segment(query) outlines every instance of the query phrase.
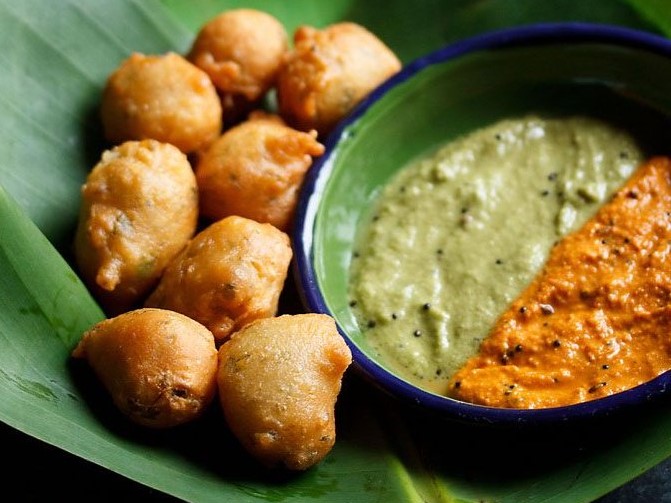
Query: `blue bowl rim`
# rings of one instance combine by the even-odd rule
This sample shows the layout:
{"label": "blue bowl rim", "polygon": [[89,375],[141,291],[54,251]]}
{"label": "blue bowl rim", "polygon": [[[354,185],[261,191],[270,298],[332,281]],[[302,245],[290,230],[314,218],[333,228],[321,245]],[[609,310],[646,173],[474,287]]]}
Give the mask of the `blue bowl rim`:
{"label": "blue bowl rim", "polygon": [[[331,314],[319,288],[313,264],[312,235],[318,206],[323,188],[329,177],[333,166],[333,155],[339,142],[349,126],[356,122],[367,110],[391,89],[430,66],[446,62],[471,53],[517,46],[559,43],[601,43],[637,49],[671,58],[671,40],[659,35],[630,28],[605,24],[578,22],[561,22],[557,23],[539,23],[492,31],[455,42],[414,60],[368,95],[329,135],[324,143],[326,152],[315,161],[305,178],[297,207],[292,238],[294,249],[294,272],[300,297],[306,309],[313,312]],[[428,392],[397,377],[363,352],[349,337],[338,323],[338,329],[351,350],[356,369],[378,388],[404,402],[423,407],[444,417],[467,422],[499,425],[510,424],[544,424],[599,417],[643,403],[664,394],[671,381],[671,371],[666,372],[647,382],[625,391],[594,400],[567,406],[539,409],[505,409],[472,404]]]}

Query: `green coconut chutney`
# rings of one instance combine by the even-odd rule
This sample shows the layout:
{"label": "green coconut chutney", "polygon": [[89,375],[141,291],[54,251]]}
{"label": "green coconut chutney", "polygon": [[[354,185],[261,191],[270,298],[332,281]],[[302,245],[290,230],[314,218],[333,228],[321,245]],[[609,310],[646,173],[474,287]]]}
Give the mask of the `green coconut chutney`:
{"label": "green coconut chutney", "polygon": [[350,288],[352,303],[364,336],[382,363],[399,376],[427,390],[444,394],[448,378],[475,351],[496,319],[541,269],[554,242],[583,224],[633,172],[644,156],[633,137],[607,123],[585,117],[554,119],[527,117],[498,123],[451,142],[433,155],[405,167],[383,190],[369,221],[362,228],[351,271]]}

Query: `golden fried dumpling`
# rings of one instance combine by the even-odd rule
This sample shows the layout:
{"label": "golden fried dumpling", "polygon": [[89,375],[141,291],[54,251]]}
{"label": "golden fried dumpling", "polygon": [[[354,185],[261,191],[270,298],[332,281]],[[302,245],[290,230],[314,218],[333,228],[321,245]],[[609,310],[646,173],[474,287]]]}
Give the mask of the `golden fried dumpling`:
{"label": "golden fried dumpling", "polygon": [[200,196],[200,208],[202,215],[214,219],[219,219],[231,215],[238,215],[264,223],[269,223],[286,232],[290,228],[301,185],[305,174],[312,163],[312,156],[322,155],[324,148],[316,139],[316,132],[305,133],[286,126],[278,116],[256,115],[251,119],[227,131],[202,155],[196,169],[196,173]]}
{"label": "golden fried dumpling", "polygon": [[325,135],[368,94],[386,79],[400,70],[401,63],[392,51],[372,33],[356,23],[344,22],[331,25],[322,31],[308,26],[301,26],[294,34],[294,49],[289,53],[286,63],[280,72],[277,85],[280,113],[289,124],[302,130],[316,129],[320,135]]}
{"label": "golden fried dumpling", "polygon": [[151,140],[126,142],[103,153],[101,159],[88,176],[81,190],[82,200],[74,247],[76,262],[83,279],[108,313],[117,314],[141,302],[156,284],[165,267],[187,243],[196,230],[198,211],[197,185],[194,173],[185,155],[172,145]]}
{"label": "golden fried dumpling", "polygon": [[212,401],[216,392],[217,353],[213,336],[204,326],[185,316],[171,311],[156,309],[138,309],[100,322],[86,332],[73,352],[73,357],[86,359],[111,396],[115,405],[135,423],[154,428],[167,428],[188,422],[200,416]]}
{"label": "golden fried dumpling", "polygon": [[200,322],[211,330],[218,342],[227,338],[230,334],[256,319],[276,315],[279,299],[287,274],[292,255],[289,238],[286,234],[269,224],[264,224],[238,216],[231,216],[214,223],[196,235],[187,246],[166,269],[158,286],[146,302],[146,306],[170,309],[184,314]]}
{"label": "golden fried dumpling", "polygon": [[336,439],[334,409],[344,372],[351,362],[350,350],[338,332],[333,318],[320,314],[299,314],[259,320],[236,332],[219,350],[218,388],[221,406],[230,429],[248,451],[267,466],[282,466],[294,470],[304,470],[319,462],[332,448]]}
{"label": "golden fried dumpling", "polygon": [[236,9],[219,14],[204,25],[199,32],[187,57],[192,62],[207,73],[222,96],[226,117],[230,113],[239,114],[237,108],[244,110],[246,103],[256,103],[275,83],[277,74],[283,62],[283,57],[288,48],[287,34],[282,24],[270,14],[252,9]]}
{"label": "golden fried dumpling", "polygon": [[193,152],[206,146],[219,136],[222,126],[222,108],[215,87],[207,74],[178,54],[152,55],[134,53],[121,64],[110,76],[103,91],[101,113],[105,136],[110,142],[118,143],[129,140],[153,139],[173,144],[186,153]]}

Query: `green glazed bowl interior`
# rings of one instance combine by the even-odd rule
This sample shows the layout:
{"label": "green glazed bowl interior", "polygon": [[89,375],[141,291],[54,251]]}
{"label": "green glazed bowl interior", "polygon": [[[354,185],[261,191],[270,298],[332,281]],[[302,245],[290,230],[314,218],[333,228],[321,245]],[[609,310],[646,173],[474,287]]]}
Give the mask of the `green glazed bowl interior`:
{"label": "green glazed bowl interior", "polygon": [[[492,418],[488,408],[463,404],[416,389],[398,378],[378,360],[366,342],[349,305],[348,284],[350,262],[356,249],[357,233],[381,189],[397,171],[419,156],[424,156],[457,137],[501,119],[531,114],[549,116],[590,115],[621,125],[639,139],[648,155],[668,154],[671,146],[671,92],[663,84],[671,82],[671,49],[667,40],[625,29],[572,23],[557,25],[535,25],[481,36],[450,46],[413,63],[372,94],[327,140],[327,152],[311,171],[302,196],[295,236],[299,282],[304,301],[310,310],[331,313],[351,347],[359,370],[387,391],[449,413],[454,406],[458,417],[476,416]],[[562,415],[580,414],[582,409],[608,408],[636,401],[655,393],[663,382],[634,392],[629,399],[602,400],[563,408]],[[496,419],[518,421],[545,414],[553,418],[557,415],[541,411],[495,411]]]}

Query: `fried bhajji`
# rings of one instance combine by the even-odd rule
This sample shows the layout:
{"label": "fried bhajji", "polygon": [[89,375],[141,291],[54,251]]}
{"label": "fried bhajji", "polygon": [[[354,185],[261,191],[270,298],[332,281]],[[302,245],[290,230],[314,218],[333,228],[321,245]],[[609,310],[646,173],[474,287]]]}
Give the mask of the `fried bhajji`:
{"label": "fried bhajji", "polygon": [[192,62],[208,74],[219,91],[224,105],[225,116],[240,116],[250,104],[257,103],[275,83],[278,72],[283,62],[283,57],[288,48],[287,34],[282,24],[270,14],[252,9],[236,9],[219,14],[204,25],[199,32],[187,57]]}
{"label": "fried bhajji", "polygon": [[214,219],[220,219],[230,215],[238,215],[264,223],[269,223],[284,231],[290,228],[300,188],[305,174],[312,163],[312,156],[322,155],[324,148],[316,139],[316,132],[305,133],[286,126],[277,116],[258,115],[224,133],[202,156],[197,166],[196,173],[200,194],[200,207],[202,215]]}
{"label": "fried bhajji", "polygon": [[100,161],[91,172],[81,190],[82,202],[74,246],[75,256],[82,277],[101,304],[111,314],[117,314],[141,302],[158,281],[160,276],[167,265],[187,243],[196,230],[198,211],[197,185],[194,173],[185,155],[172,145],[151,140],[127,142],[103,153]]}
{"label": "fried bhajji", "polygon": [[218,342],[227,338],[230,334],[256,319],[276,315],[279,299],[287,274],[292,255],[289,238],[286,234],[269,224],[264,224],[238,216],[231,216],[216,222],[197,234],[182,252],[166,269],[158,286],[146,301],[146,306],[170,309],[187,315],[200,322],[211,330]]}
{"label": "fried bhajji", "polygon": [[74,358],[85,358],[111,396],[115,405],[135,423],[154,428],[169,428],[196,419],[210,405],[216,393],[217,351],[212,333],[196,321],[175,312],[157,309],[138,309],[100,322],[86,332],[73,352]]}
{"label": "fried bhajji", "polygon": [[290,125],[302,130],[316,129],[320,135],[325,135],[371,91],[389,77],[400,70],[401,63],[392,51],[373,34],[361,26],[349,21],[332,25],[322,30],[303,25],[294,34],[294,48],[287,57],[287,61],[280,72],[277,87],[280,113]]}
{"label": "fried bhajji", "polygon": [[283,316],[256,321],[234,334],[219,350],[218,388],[221,406],[230,429],[248,451],[264,464],[272,467],[282,466],[292,470],[304,470],[319,462],[331,449],[335,441],[335,402],[340,391],[343,374],[351,362],[351,352],[338,332],[333,318],[320,314],[301,314]]}
{"label": "fried bhajji", "polygon": [[173,144],[187,154],[203,148],[217,138],[222,128],[222,111],[220,99],[212,82],[207,74],[178,54],[150,55],[134,53],[121,64],[109,77],[103,92],[101,113],[105,136],[109,141],[117,143],[129,140],[153,139]]}

